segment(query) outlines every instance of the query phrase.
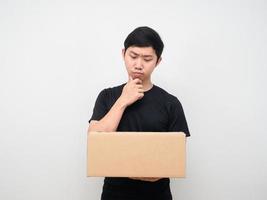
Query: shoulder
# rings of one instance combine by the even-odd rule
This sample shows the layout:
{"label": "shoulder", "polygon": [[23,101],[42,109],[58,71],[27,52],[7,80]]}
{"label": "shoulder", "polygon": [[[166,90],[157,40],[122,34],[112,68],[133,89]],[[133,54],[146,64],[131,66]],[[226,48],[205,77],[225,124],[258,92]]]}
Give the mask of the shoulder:
{"label": "shoulder", "polygon": [[180,104],[180,102],[176,96],[168,92],[164,89],[156,85],[153,86],[155,86],[155,90],[157,94],[158,95],[162,97],[163,100],[164,98],[165,103],[170,104]]}
{"label": "shoulder", "polygon": [[126,83],[125,83],[115,86],[107,88],[105,89],[108,91],[112,91],[110,92],[115,91],[121,91],[124,86]]}
{"label": "shoulder", "polygon": [[102,89],[97,97],[103,101],[105,101],[107,105],[113,105],[113,104],[117,99],[121,95],[123,87],[126,83],[119,85],[106,88]]}
{"label": "shoulder", "polygon": [[123,84],[115,86],[105,88],[100,91],[100,94],[107,94],[119,91],[122,91],[123,86],[127,83],[123,83]]}
{"label": "shoulder", "polygon": [[102,94],[107,96],[108,95],[112,95],[112,96],[114,95],[121,94],[123,88],[126,83],[121,84],[116,86],[109,87],[102,89],[103,90],[99,93],[103,93]]}

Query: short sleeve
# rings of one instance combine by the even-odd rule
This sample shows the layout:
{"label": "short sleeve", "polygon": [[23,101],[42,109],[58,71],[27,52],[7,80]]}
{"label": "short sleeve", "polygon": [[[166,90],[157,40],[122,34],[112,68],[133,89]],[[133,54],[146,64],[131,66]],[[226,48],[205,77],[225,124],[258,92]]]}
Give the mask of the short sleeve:
{"label": "short sleeve", "polygon": [[91,120],[101,120],[106,114],[108,112],[107,107],[107,93],[106,89],[105,89],[101,91],[98,96],[95,103],[94,110],[93,108],[93,113],[89,121],[89,124]]}
{"label": "short sleeve", "polygon": [[185,116],[182,106],[180,102],[176,97],[175,100],[173,100],[169,106],[169,120],[168,131],[173,132],[180,132],[180,131],[185,133],[187,138],[188,136],[189,138],[190,134]]}

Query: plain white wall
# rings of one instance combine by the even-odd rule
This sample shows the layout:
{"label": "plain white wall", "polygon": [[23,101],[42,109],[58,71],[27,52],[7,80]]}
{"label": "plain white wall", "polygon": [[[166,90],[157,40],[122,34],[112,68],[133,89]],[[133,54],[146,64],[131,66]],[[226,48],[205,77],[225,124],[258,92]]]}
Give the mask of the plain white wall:
{"label": "plain white wall", "polygon": [[27,0],[8,1],[0,0],[0,198],[5,200],[54,199],[74,200],[99,199],[102,188],[102,178],[86,178],[86,136],[87,122],[91,115],[95,100],[99,92],[104,88],[117,85],[126,81],[127,77],[121,55],[124,40],[128,33],[138,26],[147,25],[158,31],[165,43],[163,61],[154,74],[154,82],[179,98],[183,105],[192,136],[188,141],[187,179],[170,180],[174,199],[195,200],[234,200],[238,199],[249,200],[266,200],[267,176],[267,144],[267,129],[266,88],[267,62],[266,58],[267,46],[267,5],[265,0],[187,1],[159,1],[155,0],[139,1],[96,1],[74,0],[41,1]]}

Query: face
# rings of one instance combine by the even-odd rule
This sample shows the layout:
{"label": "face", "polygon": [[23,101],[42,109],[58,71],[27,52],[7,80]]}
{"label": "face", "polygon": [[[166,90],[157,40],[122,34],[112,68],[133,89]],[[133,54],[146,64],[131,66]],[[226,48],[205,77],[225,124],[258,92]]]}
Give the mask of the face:
{"label": "face", "polygon": [[151,47],[137,47],[131,46],[133,47],[128,47],[126,51],[123,49],[122,53],[127,71],[129,76],[131,76],[133,79],[138,78],[144,81],[150,80],[151,75],[156,66],[160,63],[161,59],[162,58],[160,58],[157,63],[157,56],[154,49]]}

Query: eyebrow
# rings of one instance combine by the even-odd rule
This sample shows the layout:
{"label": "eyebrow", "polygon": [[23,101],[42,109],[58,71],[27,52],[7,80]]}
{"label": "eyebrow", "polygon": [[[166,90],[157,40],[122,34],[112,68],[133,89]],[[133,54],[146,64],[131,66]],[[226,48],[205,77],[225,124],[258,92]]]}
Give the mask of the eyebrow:
{"label": "eyebrow", "polygon": [[[136,56],[141,56],[139,54],[133,51],[130,51],[130,53],[134,54]],[[151,55],[141,55],[142,57],[146,57],[146,58],[150,57],[154,57]]]}

